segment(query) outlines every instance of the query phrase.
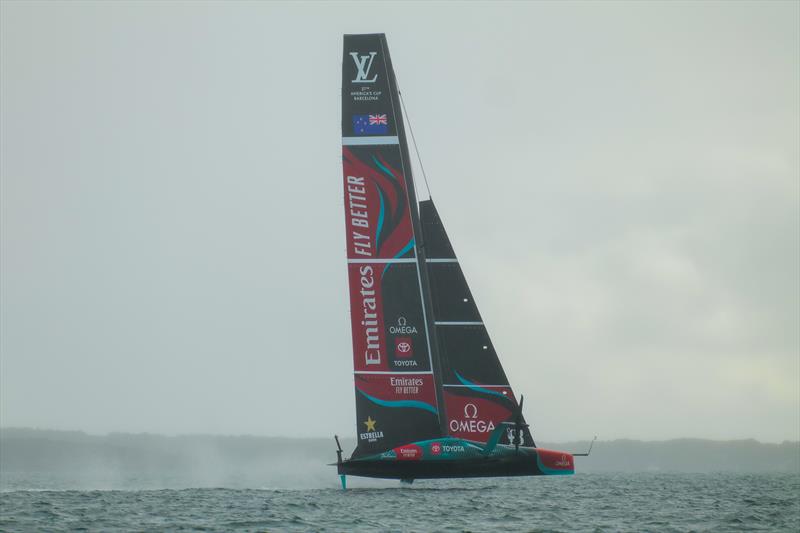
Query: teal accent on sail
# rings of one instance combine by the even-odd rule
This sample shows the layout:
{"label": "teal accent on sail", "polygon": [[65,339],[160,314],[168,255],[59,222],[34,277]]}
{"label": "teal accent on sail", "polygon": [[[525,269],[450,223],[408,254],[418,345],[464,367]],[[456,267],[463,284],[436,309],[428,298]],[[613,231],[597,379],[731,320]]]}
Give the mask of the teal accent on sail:
{"label": "teal accent on sail", "polygon": [[403,249],[398,252],[394,257],[394,258],[398,258],[402,256],[414,247],[415,243],[415,242],[414,238],[412,238]]}
{"label": "teal accent on sail", "polygon": [[369,400],[378,405],[391,408],[412,408],[421,409],[432,413],[438,416],[438,410],[431,405],[424,402],[413,400],[407,400],[389,401],[376,398],[369,395],[357,388],[357,391]]}
{"label": "teal accent on sail", "polygon": [[[414,247],[416,239],[412,238],[407,245],[394,256],[394,258],[400,258],[406,253]],[[386,272],[392,265],[393,263],[389,262],[391,263],[387,263],[382,272],[381,276],[383,276]]]}
{"label": "teal accent on sail", "polygon": [[497,396],[507,400],[511,400],[509,397],[499,392],[483,388],[463,378],[458,372],[454,372],[456,376],[462,384],[466,386],[470,389],[482,393]]}
{"label": "teal accent on sail", "polygon": [[380,189],[376,187],[377,191],[379,195],[380,205],[379,216],[377,224],[376,236],[375,237],[376,249],[379,249],[380,237],[381,232],[384,221],[385,207],[384,199]]}
{"label": "teal accent on sail", "polygon": [[372,154],[372,158],[375,164],[386,174],[390,177],[394,179],[396,179],[392,172],[386,167],[373,155]]}

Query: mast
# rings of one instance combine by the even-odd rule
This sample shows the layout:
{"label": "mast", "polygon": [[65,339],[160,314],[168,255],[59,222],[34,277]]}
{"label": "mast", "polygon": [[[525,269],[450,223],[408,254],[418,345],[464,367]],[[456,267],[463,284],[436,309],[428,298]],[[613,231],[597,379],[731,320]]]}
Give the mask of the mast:
{"label": "mast", "polygon": [[[415,237],[415,243],[419,281],[426,321],[425,325],[434,374],[434,380],[436,388],[437,405],[445,406],[444,400],[441,359],[439,355],[437,335],[434,318],[429,276],[426,266],[427,260],[425,248],[424,236],[419,214],[419,205],[416,196],[416,188],[414,184],[413,173],[402,113],[402,108],[399,98],[399,88],[385,36],[383,34],[381,41],[390,77],[391,97],[396,119],[399,142],[405,174],[409,185],[407,191],[411,212],[412,225]],[[439,413],[440,428],[442,435],[448,435],[447,418],[441,407]]]}

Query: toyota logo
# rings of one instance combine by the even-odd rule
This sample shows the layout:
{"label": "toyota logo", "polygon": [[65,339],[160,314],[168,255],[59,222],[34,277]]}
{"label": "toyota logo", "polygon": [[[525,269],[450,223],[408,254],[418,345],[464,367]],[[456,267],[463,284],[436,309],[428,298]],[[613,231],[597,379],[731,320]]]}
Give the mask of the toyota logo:
{"label": "toyota logo", "polygon": [[410,343],[406,342],[401,342],[399,343],[398,343],[396,348],[399,353],[407,353],[411,351],[411,347]]}

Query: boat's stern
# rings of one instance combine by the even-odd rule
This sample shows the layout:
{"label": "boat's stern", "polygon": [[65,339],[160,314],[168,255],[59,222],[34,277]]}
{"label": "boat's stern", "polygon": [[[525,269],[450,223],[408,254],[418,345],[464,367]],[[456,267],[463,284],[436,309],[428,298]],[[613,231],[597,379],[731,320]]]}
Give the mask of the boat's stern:
{"label": "boat's stern", "polygon": [[574,458],[572,454],[566,452],[550,450],[541,448],[535,448],[537,466],[543,475],[569,475],[574,474]]}

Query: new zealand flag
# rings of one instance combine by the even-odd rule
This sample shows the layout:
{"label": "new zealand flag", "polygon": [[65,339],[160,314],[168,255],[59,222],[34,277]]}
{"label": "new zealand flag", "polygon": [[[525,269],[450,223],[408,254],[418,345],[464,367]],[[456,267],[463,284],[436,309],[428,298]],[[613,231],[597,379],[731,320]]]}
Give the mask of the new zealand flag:
{"label": "new zealand flag", "polygon": [[372,114],[368,115],[352,115],[353,125],[353,130],[355,135],[378,135],[388,133],[388,118],[387,114]]}

